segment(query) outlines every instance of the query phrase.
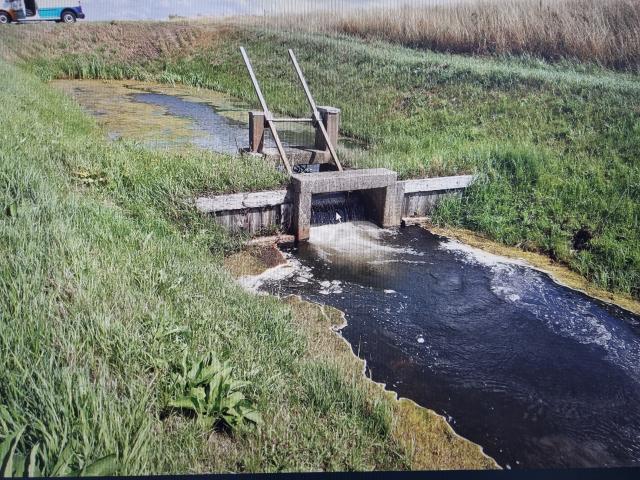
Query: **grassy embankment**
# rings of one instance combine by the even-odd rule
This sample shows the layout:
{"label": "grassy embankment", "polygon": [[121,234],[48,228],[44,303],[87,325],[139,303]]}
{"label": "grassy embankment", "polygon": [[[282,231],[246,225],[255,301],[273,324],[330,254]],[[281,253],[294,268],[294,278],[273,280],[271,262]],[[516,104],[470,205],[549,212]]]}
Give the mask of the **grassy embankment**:
{"label": "grassy embankment", "polygon": [[8,31],[6,55],[46,79],[59,77],[152,79],[218,89],[255,103],[254,95],[237,50],[240,43],[248,47],[271,106],[286,114],[300,114],[307,109],[285,54],[287,46],[295,49],[318,101],[343,108],[343,131],[367,143],[368,151],[359,155],[343,153],[350,166],[386,166],[397,170],[402,177],[478,172],[481,179],[464,200],[447,203],[436,213],[437,222],[470,228],[502,243],[544,253],[565,264],[602,288],[640,297],[640,161],[640,79],[637,74],[608,71],[592,63],[561,62],[551,65],[537,58],[478,58],[419,51],[378,41],[362,41],[350,37],[268,31],[195,22],[183,24],[153,24],[83,25],[71,30],[24,27]]}
{"label": "grassy embankment", "polygon": [[[217,191],[269,188],[279,184],[283,179],[262,164],[194,151],[181,153],[153,152],[127,142],[109,143],[100,129],[73,102],[34,77],[0,60],[0,82],[11,101],[0,103],[0,282],[0,439],[27,426],[16,451],[27,455],[37,445],[35,460],[44,474],[69,472],[112,454],[119,474],[176,472],[385,469],[406,468],[470,468],[490,465],[478,449],[450,434],[443,420],[395,402],[362,376],[360,368],[342,350],[318,347],[330,342],[328,315],[304,315],[272,298],[252,296],[236,286],[223,266],[223,254],[238,243],[196,213],[186,200],[202,188]],[[185,353],[188,363],[211,351],[232,364],[234,379],[249,382],[243,391],[263,416],[261,428],[240,428],[232,433],[211,430],[180,411],[167,409],[168,402],[184,393],[178,371]],[[411,439],[421,434],[430,441],[411,446]]]}
{"label": "grassy embankment", "polygon": [[[476,451],[454,438],[432,417],[420,443],[405,444],[408,415],[361,378],[344,356],[317,352],[318,336],[331,323],[325,315],[299,314],[270,299],[257,299],[236,289],[221,266],[223,253],[237,244],[192,210],[184,201],[192,192],[269,188],[282,181],[273,172],[253,164],[201,153],[157,154],[126,143],[107,144],[93,124],[70,103],[28,75],[2,63],[0,78],[11,101],[0,103],[0,118],[4,119],[0,141],[2,213],[0,253],[4,259],[0,279],[2,357],[0,361],[1,435],[29,425],[19,451],[40,442],[38,460],[49,473],[68,444],[72,468],[116,452],[120,473],[238,470],[325,469],[467,466],[483,465]],[[7,27],[1,32],[0,55],[47,79],[56,77],[153,79],[219,89],[253,101],[253,95],[236,50],[239,44],[248,45],[269,99],[283,113],[300,114],[305,107],[285,59],[285,47],[294,47],[319,101],[344,108],[344,131],[367,142],[368,152],[347,159],[352,166],[386,165],[406,176],[477,171],[482,179],[463,202],[448,203],[437,213],[440,221],[472,228],[502,242],[550,254],[606,288],[639,295],[640,101],[638,75],[609,72],[592,65],[565,62],[553,66],[534,59],[479,59],[417,51],[380,42],[250,30],[226,26],[178,23]],[[233,362],[236,377],[250,382],[246,392],[268,421],[259,432],[211,433],[186,416],[165,412],[166,402],[180,393],[175,371],[184,351],[195,357],[210,350]],[[580,252],[570,251],[573,235],[584,225],[594,236]]]}

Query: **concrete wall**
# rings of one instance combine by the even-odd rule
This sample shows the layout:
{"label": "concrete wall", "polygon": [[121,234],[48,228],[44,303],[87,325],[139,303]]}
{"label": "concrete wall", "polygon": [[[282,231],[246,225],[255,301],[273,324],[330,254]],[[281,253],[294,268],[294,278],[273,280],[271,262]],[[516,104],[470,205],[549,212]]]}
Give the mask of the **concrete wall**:
{"label": "concrete wall", "polygon": [[293,210],[291,230],[297,240],[302,241],[309,239],[311,223],[312,195],[324,193],[359,191],[365,194],[365,198],[371,210],[371,219],[383,228],[400,224],[400,219],[396,217],[395,201],[396,197],[397,173],[384,168],[370,169],[322,172],[313,174],[305,174],[293,175],[291,184],[293,191],[294,210]]}
{"label": "concrete wall", "polygon": [[293,195],[287,190],[279,190],[263,192],[253,192],[197,198],[195,202],[196,207],[200,212],[213,215],[217,223],[231,231],[238,232],[242,231],[253,235],[274,230],[290,231],[291,225],[291,219],[293,208]]}
{"label": "concrete wall", "polygon": [[[473,180],[473,176],[469,175],[400,181],[389,184],[390,175],[383,169],[376,169],[368,174],[360,170],[364,175],[349,174],[342,179],[338,180],[328,172],[325,181],[316,174],[299,175],[304,180],[295,183],[287,190],[245,193],[197,198],[195,204],[199,211],[212,215],[220,225],[232,231],[241,231],[254,235],[275,230],[298,233],[303,240],[306,234],[296,225],[296,212],[301,206],[306,212],[307,206],[305,202],[296,202],[295,198],[301,198],[295,188],[306,190],[310,199],[312,194],[321,191],[338,191],[357,190],[362,192],[369,205],[374,211],[372,220],[383,226],[399,225],[402,217],[421,217],[430,215],[437,203],[443,198],[453,196],[460,196]],[[312,182],[307,185],[302,185],[307,177]],[[304,222],[302,229],[308,228],[308,222]],[[368,175],[369,181],[361,180]],[[388,189],[393,184],[394,190]]]}

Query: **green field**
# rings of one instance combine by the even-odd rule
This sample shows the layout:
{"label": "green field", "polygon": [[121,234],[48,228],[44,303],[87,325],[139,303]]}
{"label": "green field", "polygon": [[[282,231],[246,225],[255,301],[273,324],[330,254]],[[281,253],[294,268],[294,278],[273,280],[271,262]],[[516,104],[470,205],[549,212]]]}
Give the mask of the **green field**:
{"label": "green field", "polygon": [[[284,178],[263,164],[190,150],[180,153],[153,152],[126,141],[109,143],[100,129],[74,103],[42,82],[54,78],[131,78],[181,83],[223,91],[256,103],[237,46],[247,46],[271,105],[282,114],[303,114],[305,105],[286,57],[286,47],[294,48],[318,102],[343,108],[343,131],[368,146],[362,154],[343,153],[348,166],[388,166],[404,177],[474,172],[480,179],[463,200],[445,203],[436,214],[437,222],[471,228],[501,242],[549,254],[605,288],[640,298],[640,84],[638,76],[568,62],[551,65],[532,59],[480,59],[427,52],[351,39],[227,27],[215,34],[217,26],[193,25],[207,34],[187,35],[185,25],[85,24],[71,34],[54,26],[9,26],[0,41],[0,78],[7,100],[0,102],[0,193],[3,208],[0,223],[0,321],[0,438],[29,425],[17,450],[24,454],[38,442],[38,463],[45,473],[64,473],[115,453],[118,473],[388,469],[412,467],[411,455],[390,435],[394,419],[392,403],[382,395],[371,396],[330,357],[308,358],[309,336],[293,323],[291,309],[272,298],[251,296],[235,286],[222,266],[223,255],[237,249],[240,242],[194,212],[188,201],[194,193],[268,189],[283,183]],[[167,410],[167,403],[183,393],[178,373],[185,352],[190,362],[209,352],[232,362],[234,378],[248,382],[243,391],[267,421],[260,427],[213,433],[188,416]],[[174,43],[132,59],[111,43],[110,28],[134,44],[144,41],[146,32],[172,31]],[[594,237],[577,252],[572,248],[573,237],[581,229]],[[79,47],[92,38],[92,53]]]}
{"label": "green field", "polygon": [[[183,83],[228,92],[253,104],[257,103],[237,47],[244,44],[249,50],[270,105],[284,114],[303,114],[306,106],[285,51],[294,48],[319,102],[343,109],[342,132],[366,143],[366,154],[343,153],[349,166],[384,166],[397,170],[402,178],[472,172],[480,174],[480,180],[464,201],[449,203],[435,215],[438,222],[471,228],[503,243],[547,254],[574,269],[604,289],[640,297],[640,161],[640,76],[609,71],[593,65],[564,62],[552,64],[530,58],[478,58],[423,52],[379,42],[366,42],[351,38],[195,24],[194,29],[210,33],[190,36],[187,56],[180,48],[181,27],[171,25],[153,33],[170,39],[158,51],[125,54],[111,45],[115,40],[109,26],[87,27],[68,41],[55,41],[54,30],[33,36],[15,61],[44,79],[63,77],[82,78],[131,78]],[[104,53],[74,53],[74,45],[89,35],[91,28],[102,28],[96,50]],[[130,36],[133,44],[152,34],[131,24],[114,25],[119,38]],[[574,250],[573,239],[580,230],[589,232],[592,241]],[[19,40],[8,38],[7,45],[12,50]]]}

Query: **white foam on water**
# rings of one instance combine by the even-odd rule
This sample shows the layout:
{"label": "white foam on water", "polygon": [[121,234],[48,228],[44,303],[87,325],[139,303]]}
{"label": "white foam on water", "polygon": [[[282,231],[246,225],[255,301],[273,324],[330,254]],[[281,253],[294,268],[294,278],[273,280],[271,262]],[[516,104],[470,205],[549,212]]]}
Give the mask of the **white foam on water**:
{"label": "white foam on water", "polygon": [[636,379],[640,379],[640,339],[627,333],[624,324],[610,321],[606,312],[590,298],[586,298],[577,293],[573,295],[561,295],[555,283],[523,261],[495,255],[453,240],[440,242],[439,248],[458,254],[465,262],[489,267],[492,274],[490,288],[495,295],[505,301],[516,305],[530,312],[550,330],[555,334],[572,339],[580,343],[596,345],[603,348],[609,361],[620,367]]}
{"label": "white foam on water", "polygon": [[[438,248],[452,252],[466,263],[487,266],[491,275],[489,287],[496,297],[529,312],[548,329],[555,334],[572,339],[580,343],[598,346],[604,350],[607,359],[624,370],[640,382],[640,338],[630,334],[625,323],[611,321],[607,312],[591,299],[578,294],[564,295],[560,289],[542,273],[534,269],[522,260],[515,260],[486,252],[453,240],[441,241]],[[425,254],[412,249],[392,246],[386,241],[396,232],[380,229],[370,222],[349,222],[341,224],[312,227],[310,244],[327,262],[331,259],[348,262],[354,266],[358,263],[376,264],[403,261],[408,256]],[[277,283],[290,278],[300,285],[316,284],[318,293],[322,295],[337,295],[343,293],[343,284],[338,280],[326,280],[319,282],[314,278],[309,267],[304,266],[292,254],[285,254],[286,263],[270,269],[258,275],[242,277],[238,281],[244,288],[258,293],[266,283]],[[384,294],[392,295],[398,292],[385,289]]]}
{"label": "white foam on water", "polygon": [[471,246],[462,243],[456,240],[448,239],[445,241],[441,241],[438,248],[456,253],[464,257],[464,258],[468,263],[477,264],[488,266],[495,266],[501,264],[508,264],[524,266],[528,265],[524,260],[515,259],[493,254]]}
{"label": "white foam on water", "polygon": [[319,291],[319,293],[325,295],[333,294],[337,294],[344,293],[341,286],[341,282],[337,280],[331,281],[323,281],[318,284],[322,287]]}
{"label": "white foam on water", "polygon": [[254,293],[266,294],[259,289],[266,283],[282,281],[292,276],[297,275],[307,280],[311,277],[311,275],[308,268],[302,266],[298,260],[285,253],[286,263],[275,266],[257,275],[249,275],[240,277],[236,280],[243,288]]}
{"label": "white foam on water", "polygon": [[384,239],[394,234],[393,230],[381,229],[371,222],[361,221],[310,227],[310,233],[309,243],[322,259],[329,260],[333,257],[348,257],[353,261],[380,261],[380,257],[391,256],[403,254],[421,256],[425,254],[411,248],[402,248],[390,245]]}
{"label": "white foam on water", "polygon": [[236,280],[246,290],[256,294],[265,295],[269,293],[262,288],[267,284],[282,282],[291,279],[299,284],[315,284],[318,289],[318,293],[323,295],[342,294],[343,292],[342,282],[338,280],[329,280],[319,281],[315,280],[310,267],[302,265],[300,261],[291,254],[286,252],[282,252],[287,262],[271,268],[257,275],[248,275],[240,277]]}
{"label": "white foam on water", "polygon": [[388,259],[386,260],[373,260],[368,262],[369,264],[376,265],[381,265],[397,263],[406,264],[432,264],[433,262],[424,261],[416,260],[394,259]]}
{"label": "white foam on water", "polygon": [[597,318],[604,313],[598,307],[589,300],[577,295],[564,296],[558,294],[557,288],[544,279],[543,274],[528,268],[518,269],[495,265],[492,269],[491,289],[496,295],[504,300],[518,305],[525,308],[546,324],[553,331],[558,334],[571,337],[583,344],[593,344],[601,346],[609,352],[614,345],[610,345],[614,340],[612,329],[616,327],[603,318]]}

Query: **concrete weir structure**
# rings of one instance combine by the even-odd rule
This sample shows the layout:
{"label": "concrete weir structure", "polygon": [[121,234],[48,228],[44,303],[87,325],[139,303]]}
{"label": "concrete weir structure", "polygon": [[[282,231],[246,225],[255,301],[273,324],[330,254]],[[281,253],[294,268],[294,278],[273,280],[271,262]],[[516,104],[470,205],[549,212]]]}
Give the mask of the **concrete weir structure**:
{"label": "concrete weir structure", "polygon": [[398,181],[396,172],[382,168],[371,169],[336,171],[292,175],[288,189],[211,196],[196,198],[195,205],[200,212],[212,215],[219,224],[232,231],[256,235],[277,231],[293,234],[298,242],[308,240],[311,224],[311,214],[314,195],[341,192],[359,192],[363,198],[368,219],[384,228],[400,225],[404,219],[428,216],[439,201],[445,197],[459,195],[473,182],[473,175],[466,175]]}
{"label": "concrete weir structure", "polygon": [[300,174],[292,176],[293,198],[293,208],[292,231],[298,241],[303,241],[309,238],[311,222],[312,200],[314,194],[359,191],[364,193],[370,212],[370,220],[375,221],[380,227],[387,227],[399,225],[400,221],[397,210],[396,193],[397,173],[380,167],[379,169],[371,169],[321,172],[313,174]]}
{"label": "concrete weir structure", "polygon": [[[350,192],[357,192],[359,219],[364,209],[365,217],[384,228],[400,225],[404,216],[426,216],[443,195],[459,195],[472,181],[472,176],[462,176],[399,182],[395,171],[384,168],[345,170],[336,153],[339,136],[340,109],[333,107],[317,107],[293,50],[289,49],[288,53],[312,112],[311,118],[276,118],[269,109],[245,48],[239,48],[262,110],[249,112],[249,149],[242,149],[241,153],[270,157],[265,148],[265,129],[270,130],[277,152],[275,159],[291,177],[289,188],[285,190],[197,198],[196,205],[201,212],[213,214],[218,223],[231,230],[255,234],[279,231],[293,234],[297,242],[309,240],[313,215],[314,195],[319,195],[316,212],[321,209],[321,203],[329,196],[345,194],[351,200]],[[287,149],[280,139],[277,127],[278,122],[299,122],[312,125],[316,134],[312,148],[299,146]],[[331,217],[316,216],[318,222],[334,221]],[[312,165],[317,167],[315,174],[309,171]],[[343,207],[336,204],[336,217],[340,220],[337,208]],[[343,210],[347,218],[355,218]],[[330,214],[334,213],[334,207],[330,207]]]}

